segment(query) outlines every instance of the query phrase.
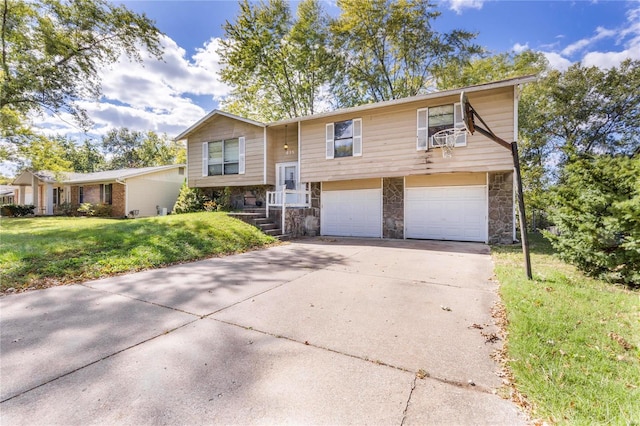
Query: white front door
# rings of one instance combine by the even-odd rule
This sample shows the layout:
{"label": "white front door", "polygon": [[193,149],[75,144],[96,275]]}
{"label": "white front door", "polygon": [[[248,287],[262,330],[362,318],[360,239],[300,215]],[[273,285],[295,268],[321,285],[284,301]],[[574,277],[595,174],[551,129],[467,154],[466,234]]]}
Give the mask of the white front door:
{"label": "white front door", "polygon": [[[298,175],[298,162],[290,162],[288,163],[280,163],[276,164],[276,191],[291,190],[299,190]],[[298,202],[297,194],[287,194],[286,199],[286,203],[291,204]]]}

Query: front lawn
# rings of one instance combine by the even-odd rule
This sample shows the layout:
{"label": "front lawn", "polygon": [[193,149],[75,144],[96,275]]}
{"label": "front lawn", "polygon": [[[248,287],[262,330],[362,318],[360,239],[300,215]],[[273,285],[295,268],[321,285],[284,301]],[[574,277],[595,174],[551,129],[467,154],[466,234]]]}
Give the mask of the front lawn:
{"label": "front lawn", "polygon": [[0,218],[0,292],[12,288],[43,287],[59,284],[87,280],[115,274],[152,268],[219,255],[242,252],[272,243],[277,240],[262,233],[254,227],[220,213],[207,212],[130,220],[55,217],[49,218]]}
{"label": "front lawn", "polygon": [[531,242],[533,281],[528,281],[525,276],[520,247],[493,247],[492,251],[507,317],[507,363],[512,373],[515,387],[531,405],[533,419],[568,424],[587,424],[640,425],[640,292],[588,278],[554,256],[551,246],[539,235],[534,235]]}

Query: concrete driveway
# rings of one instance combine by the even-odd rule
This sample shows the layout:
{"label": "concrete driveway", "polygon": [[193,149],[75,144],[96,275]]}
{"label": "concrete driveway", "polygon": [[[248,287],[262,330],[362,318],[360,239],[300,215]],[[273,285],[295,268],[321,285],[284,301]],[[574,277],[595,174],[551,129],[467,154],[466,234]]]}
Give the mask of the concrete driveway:
{"label": "concrete driveway", "polygon": [[74,285],[2,297],[0,301],[0,424],[374,424],[526,424],[526,418],[516,407],[493,393],[501,384],[498,367],[489,355],[503,343],[487,341],[496,328],[489,312],[497,297],[488,248],[483,244],[413,241],[315,238],[252,252]]}

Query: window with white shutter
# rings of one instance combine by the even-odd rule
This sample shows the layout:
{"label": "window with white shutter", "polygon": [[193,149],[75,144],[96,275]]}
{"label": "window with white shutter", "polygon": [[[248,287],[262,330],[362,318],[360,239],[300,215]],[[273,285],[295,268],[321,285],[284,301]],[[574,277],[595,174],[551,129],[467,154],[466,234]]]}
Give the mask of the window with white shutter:
{"label": "window with white shutter", "polygon": [[245,174],[245,137],[240,137],[239,140],[238,166],[238,173],[241,174]]}
{"label": "window with white shutter", "polygon": [[334,157],[334,124],[329,122],[326,126],[326,159],[333,159]]}
{"label": "window with white shutter", "polygon": [[362,156],[362,151],[363,139],[362,118],[342,121],[326,124],[326,159],[345,157]]}
{"label": "window with white shutter", "polygon": [[353,156],[362,156],[362,119],[353,119]]}
{"label": "window with white shutter", "polygon": [[[435,133],[448,129],[456,128],[461,129],[465,127],[462,118],[461,103],[458,103],[445,105],[420,109],[417,110],[417,150],[423,150],[427,149],[427,145],[430,147],[439,147],[432,137]],[[466,146],[467,142],[467,137],[466,132],[459,135],[455,146]]]}
{"label": "window with white shutter", "polygon": [[428,143],[428,108],[417,109],[417,137],[416,150],[426,150]]}
{"label": "window with white shutter", "polygon": [[203,143],[203,176],[229,175],[232,174],[245,174],[245,137]]}

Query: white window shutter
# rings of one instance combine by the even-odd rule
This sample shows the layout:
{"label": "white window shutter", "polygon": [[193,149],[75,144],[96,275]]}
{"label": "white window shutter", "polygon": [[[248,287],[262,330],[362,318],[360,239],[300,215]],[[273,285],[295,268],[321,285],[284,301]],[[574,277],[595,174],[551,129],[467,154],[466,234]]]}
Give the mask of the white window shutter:
{"label": "white window shutter", "polygon": [[208,142],[204,142],[202,146],[202,176],[208,176]]}
{"label": "white window shutter", "polygon": [[334,124],[329,122],[326,126],[326,159],[333,159],[334,157]]}
{"label": "white window shutter", "polygon": [[[462,117],[462,108],[461,103],[454,103],[454,127],[458,129],[464,129],[464,125]],[[467,134],[465,131],[463,135],[458,136],[456,142],[456,146],[466,146],[467,139]]]}
{"label": "white window shutter", "polygon": [[416,150],[420,151],[428,149],[428,108],[417,109],[417,137]]}
{"label": "white window shutter", "polygon": [[362,156],[362,119],[358,118],[352,120],[353,128],[353,156]]}
{"label": "white window shutter", "polygon": [[239,164],[238,167],[238,173],[241,174],[245,174],[245,137],[239,137],[238,142],[238,146],[239,150],[238,159]]}

